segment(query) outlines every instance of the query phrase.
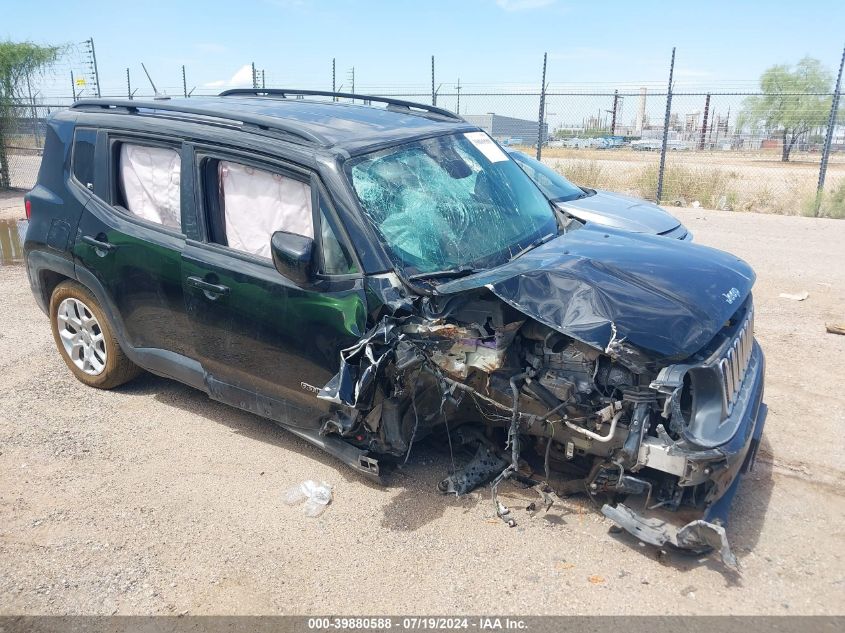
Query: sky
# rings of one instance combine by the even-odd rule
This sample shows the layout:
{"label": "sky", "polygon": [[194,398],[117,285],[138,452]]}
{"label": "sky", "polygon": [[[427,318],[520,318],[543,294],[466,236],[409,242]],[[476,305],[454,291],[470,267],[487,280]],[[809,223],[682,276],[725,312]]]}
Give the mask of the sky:
{"label": "sky", "polygon": [[349,88],[348,68],[355,67],[357,91],[369,87],[430,87],[431,55],[435,55],[437,82],[477,85],[509,84],[539,86],[543,53],[548,53],[547,81],[554,84],[615,86],[666,85],[671,47],[677,47],[676,84],[722,88],[753,86],[763,70],[776,63],[794,63],[806,55],[818,58],[835,73],[845,42],[845,2],[768,0],[755,2],[637,2],[542,0],[366,0],[207,0],[199,2],[145,0],[135,3],[107,1],[0,0],[0,38],[49,44],[76,43],[93,37],[103,92],[124,90],[127,66],[135,86],[142,82],[142,61],[159,87],[171,94],[181,92],[181,66],[185,65],[188,85],[204,92],[251,82],[251,63],[264,70],[267,84],[290,87],[331,87],[331,58],[337,58],[337,84]]}

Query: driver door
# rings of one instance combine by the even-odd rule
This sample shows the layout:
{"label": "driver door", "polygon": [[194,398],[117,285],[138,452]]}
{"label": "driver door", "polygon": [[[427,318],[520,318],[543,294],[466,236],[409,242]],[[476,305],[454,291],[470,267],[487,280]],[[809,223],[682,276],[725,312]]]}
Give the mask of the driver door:
{"label": "driver door", "polygon": [[[318,428],[329,404],[316,398],[316,392],[338,371],[340,350],[354,343],[364,332],[366,309],[362,277],[344,238],[339,238],[337,219],[314,173],[291,163],[257,160],[254,155],[197,146],[194,151],[195,197],[198,239],[188,239],[183,254],[183,285],[191,328],[193,355],[202,365],[211,397],[284,423],[305,428]],[[276,271],[270,256],[270,238],[277,229],[315,238],[319,274],[307,288],[299,287]]]}

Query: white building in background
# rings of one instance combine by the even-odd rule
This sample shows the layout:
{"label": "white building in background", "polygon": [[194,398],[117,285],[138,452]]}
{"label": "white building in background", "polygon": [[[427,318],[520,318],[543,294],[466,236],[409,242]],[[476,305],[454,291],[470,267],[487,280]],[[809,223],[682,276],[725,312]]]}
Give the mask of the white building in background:
{"label": "white building in background", "polygon": [[[536,145],[538,137],[538,121],[504,116],[493,113],[478,115],[465,114],[461,116],[469,123],[477,126],[485,131],[496,140],[505,144],[515,144]],[[548,139],[548,123],[543,123],[542,141],[544,145]]]}

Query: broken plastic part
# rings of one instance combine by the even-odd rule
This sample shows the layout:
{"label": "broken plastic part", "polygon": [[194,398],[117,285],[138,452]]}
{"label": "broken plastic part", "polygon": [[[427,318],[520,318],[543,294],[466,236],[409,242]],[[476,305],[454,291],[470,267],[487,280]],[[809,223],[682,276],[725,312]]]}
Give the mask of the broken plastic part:
{"label": "broken plastic part", "polygon": [[695,520],[679,528],[660,519],[643,517],[621,503],[614,507],[606,503],[602,508],[602,513],[630,533],[646,543],[660,547],[668,543],[680,549],[696,551],[716,550],[726,566],[735,571],[739,571],[739,563],[730,548],[724,527],[704,520]]}
{"label": "broken plastic part", "polygon": [[439,491],[445,494],[452,493],[459,496],[467,493],[489,480],[507,466],[507,462],[503,459],[488,445],[480,443],[473,459],[462,469],[449,476],[438,484]]}

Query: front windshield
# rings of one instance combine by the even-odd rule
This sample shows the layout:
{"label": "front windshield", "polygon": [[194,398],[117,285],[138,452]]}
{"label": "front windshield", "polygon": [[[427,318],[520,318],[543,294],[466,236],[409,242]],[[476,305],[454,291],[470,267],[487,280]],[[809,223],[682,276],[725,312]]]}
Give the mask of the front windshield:
{"label": "front windshield", "polygon": [[414,142],[366,155],[349,162],[346,171],[368,219],[384,241],[394,261],[410,275],[462,269],[475,269],[501,264],[539,239],[557,233],[556,219],[548,201],[520,168],[482,131],[442,136]]}
{"label": "front windshield", "polygon": [[529,176],[550,200],[563,202],[578,199],[586,196],[586,192],[570,182],[563,176],[547,165],[520,152],[511,152],[511,157],[516,160]]}

